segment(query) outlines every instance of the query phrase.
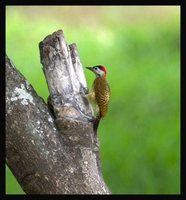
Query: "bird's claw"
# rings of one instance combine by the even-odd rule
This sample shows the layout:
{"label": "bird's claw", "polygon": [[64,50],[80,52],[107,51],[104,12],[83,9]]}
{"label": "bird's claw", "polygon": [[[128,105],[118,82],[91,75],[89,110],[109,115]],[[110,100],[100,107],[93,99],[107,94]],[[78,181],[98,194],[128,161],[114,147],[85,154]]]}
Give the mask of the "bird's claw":
{"label": "bird's claw", "polygon": [[80,90],[80,94],[83,95],[88,95],[89,93],[89,89],[84,87],[81,87]]}

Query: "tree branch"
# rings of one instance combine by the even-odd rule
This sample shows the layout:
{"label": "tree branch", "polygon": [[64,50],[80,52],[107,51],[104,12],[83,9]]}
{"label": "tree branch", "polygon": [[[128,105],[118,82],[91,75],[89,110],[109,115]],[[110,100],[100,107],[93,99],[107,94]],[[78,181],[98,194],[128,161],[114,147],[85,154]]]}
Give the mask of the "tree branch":
{"label": "tree branch", "polygon": [[28,194],[110,194],[109,190],[104,182],[101,171],[99,153],[99,143],[95,134],[94,136],[92,119],[93,119],[91,106],[84,96],[86,92],[86,82],[76,46],[77,45],[73,44],[68,46],[64,38],[63,32],[60,30],[48,36],[39,44],[40,49],[41,61],[47,81],[50,94],[50,102],[55,116],[49,111],[48,107],[40,97],[36,93],[33,88],[18,71],[8,57],[6,57],[6,161],[15,176],[23,189]]}

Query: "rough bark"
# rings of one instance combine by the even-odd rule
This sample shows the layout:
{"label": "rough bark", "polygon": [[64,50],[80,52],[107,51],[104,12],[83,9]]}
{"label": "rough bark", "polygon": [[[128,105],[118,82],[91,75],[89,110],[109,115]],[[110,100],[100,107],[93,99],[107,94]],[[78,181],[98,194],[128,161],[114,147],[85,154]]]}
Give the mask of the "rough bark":
{"label": "rough bark", "polygon": [[50,105],[53,110],[53,115],[43,100],[36,93],[33,88],[19,72],[8,57],[6,57],[6,161],[15,176],[23,189],[28,194],[111,194],[103,179],[101,171],[99,153],[99,144],[97,136],[93,133],[92,111],[91,106],[84,96],[86,92],[86,82],[76,46],[77,45],[73,44],[68,46],[64,38],[63,32],[60,30],[48,36],[39,44],[41,60],[48,85],[50,96]]}

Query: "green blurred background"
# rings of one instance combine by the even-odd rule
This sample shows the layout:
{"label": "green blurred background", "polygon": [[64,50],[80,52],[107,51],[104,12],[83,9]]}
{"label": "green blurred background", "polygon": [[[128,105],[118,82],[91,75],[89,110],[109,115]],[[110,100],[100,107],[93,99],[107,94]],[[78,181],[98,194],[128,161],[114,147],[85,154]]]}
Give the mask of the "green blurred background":
{"label": "green blurred background", "polygon": [[[111,97],[108,115],[100,124],[99,131],[103,176],[112,193],[117,194],[180,194],[180,188],[180,6],[51,6],[6,6],[6,52],[15,65],[33,86],[39,95],[46,101],[49,94],[40,62],[38,44],[46,36],[59,29],[63,29],[68,44],[75,42],[78,47],[83,66],[93,66],[99,64],[106,66],[108,73],[107,77],[111,88]],[[24,194],[8,167],[6,167],[6,194]],[[85,70],[88,86],[91,87],[94,77],[90,71]]]}

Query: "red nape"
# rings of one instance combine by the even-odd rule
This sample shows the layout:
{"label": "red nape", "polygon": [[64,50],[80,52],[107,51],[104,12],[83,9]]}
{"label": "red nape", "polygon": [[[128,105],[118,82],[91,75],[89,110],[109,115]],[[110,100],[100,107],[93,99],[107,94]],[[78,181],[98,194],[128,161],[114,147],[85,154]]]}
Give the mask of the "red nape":
{"label": "red nape", "polygon": [[104,66],[103,66],[101,66],[101,70],[104,71],[106,77],[106,72],[107,74],[106,69]]}

